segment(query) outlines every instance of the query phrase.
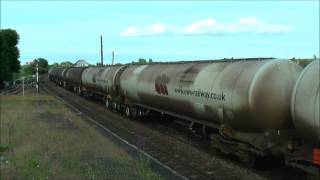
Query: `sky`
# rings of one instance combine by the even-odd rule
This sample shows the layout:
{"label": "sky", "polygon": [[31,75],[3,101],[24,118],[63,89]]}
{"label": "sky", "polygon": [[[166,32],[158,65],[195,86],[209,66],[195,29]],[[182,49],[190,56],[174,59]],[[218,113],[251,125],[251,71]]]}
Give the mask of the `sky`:
{"label": "sky", "polygon": [[22,64],[40,57],[48,59],[50,63],[66,61],[75,62],[80,59],[84,59],[93,64],[100,62],[100,34],[103,38],[104,64],[110,64],[113,50],[115,54],[115,63],[127,63],[142,58],[158,61],[193,60],[231,58],[266,57],[287,58],[311,58],[315,55],[319,56],[319,1],[224,1],[219,1],[132,1],[12,1],[1,1],[1,29],[11,28],[16,30],[20,36],[18,47],[20,51],[20,60]]}

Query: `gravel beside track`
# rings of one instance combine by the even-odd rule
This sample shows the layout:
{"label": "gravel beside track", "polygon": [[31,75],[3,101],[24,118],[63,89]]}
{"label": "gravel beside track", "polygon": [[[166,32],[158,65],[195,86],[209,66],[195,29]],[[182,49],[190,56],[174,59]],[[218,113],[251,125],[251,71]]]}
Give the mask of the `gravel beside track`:
{"label": "gravel beside track", "polygon": [[42,89],[62,99],[79,110],[79,113],[83,113],[91,119],[104,126],[111,131],[135,146],[149,154],[153,157],[171,168],[178,173],[182,175],[181,178],[196,179],[213,179],[217,180],[224,179],[279,179],[302,179],[304,178],[294,173],[293,174],[291,169],[287,172],[282,172],[282,169],[274,173],[269,170],[262,172],[252,168],[245,167],[239,163],[229,160],[218,155],[216,156],[203,150],[187,140],[181,140],[181,138],[166,132],[159,131],[152,128],[152,125],[146,125],[138,121],[132,120],[117,113],[108,111],[105,107],[98,103],[90,101],[60,87],[57,87],[53,82],[46,82],[42,84]]}

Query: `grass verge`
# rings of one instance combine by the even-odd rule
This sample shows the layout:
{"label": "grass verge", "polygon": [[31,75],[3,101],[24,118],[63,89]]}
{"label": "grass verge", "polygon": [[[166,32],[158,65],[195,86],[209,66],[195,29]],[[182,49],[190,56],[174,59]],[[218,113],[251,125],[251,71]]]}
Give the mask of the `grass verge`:
{"label": "grass verge", "polygon": [[31,95],[26,96],[10,95],[1,96],[0,108],[1,110],[1,118],[0,125],[1,129],[0,160],[0,179],[162,179],[148,168],[148,160],[141,157],[134,161],[128,154],[98,132],[90,125],[84,121],[80,115],[66,107],[63,103],[48,95]]}

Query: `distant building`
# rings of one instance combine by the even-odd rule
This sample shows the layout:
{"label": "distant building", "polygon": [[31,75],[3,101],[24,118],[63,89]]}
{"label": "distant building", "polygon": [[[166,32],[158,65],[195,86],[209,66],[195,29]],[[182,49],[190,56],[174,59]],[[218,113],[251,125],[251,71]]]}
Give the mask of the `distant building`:
{"label": "distant building", "polygon": [[82,59],[80,60],[79,60],[73,65],[76,67],[84,67],[89,66],[89,63],[86,61]]}

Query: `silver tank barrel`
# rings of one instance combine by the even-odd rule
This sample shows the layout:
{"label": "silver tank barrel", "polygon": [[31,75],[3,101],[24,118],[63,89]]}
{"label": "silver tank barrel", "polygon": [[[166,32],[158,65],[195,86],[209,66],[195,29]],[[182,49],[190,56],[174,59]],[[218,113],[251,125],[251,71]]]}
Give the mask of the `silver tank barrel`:
{"label": "silver tank barrel", "polygon": [[320,108],[319,104],[320,100],[320,68],[319,70],[320,64],[320,60],[316,60],[307,66],[300,75],[296,83],[293,93],[291,103],[291,111],[293,119],[295,126],[302,136],[311,142],[315,144],[320,145],[320,120],[319,116],[320,112]]}
{"label": "silver tank barrel", "polygon": [[116,94],[118,90],[119,82],[119,76],[121,71],[127,66],[108,66],[106,67],[89,67],[85,69],[82,73],[81,79],[82,81],[83,86],[91,90],[105,94]]}
{"label": "silver tank barrel", "polygon": [[160,111],[169,112],[218,125],[223,124],[227,124],[244,131],[258,131],[283,128],[286,124],[290,124],[290,101],[293,88],[297,78],[302,69],[300,66],[289,60],[266,60],[234,61],[186,63],[164,64],[142,65],[130,66],[123,72],[120,78],[120,85],[122,93],[133,103],[146,105]]}

